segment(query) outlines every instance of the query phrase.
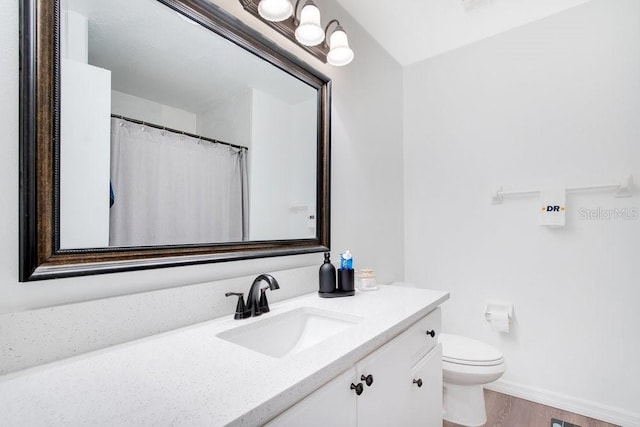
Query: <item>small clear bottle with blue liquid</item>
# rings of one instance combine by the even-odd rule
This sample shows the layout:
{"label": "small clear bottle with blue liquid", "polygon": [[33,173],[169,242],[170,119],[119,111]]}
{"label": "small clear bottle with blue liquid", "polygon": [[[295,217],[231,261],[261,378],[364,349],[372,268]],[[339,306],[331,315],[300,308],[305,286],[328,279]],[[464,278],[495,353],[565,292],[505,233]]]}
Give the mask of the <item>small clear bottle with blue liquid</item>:
{"label": "small clear bottle with blue liquid", "polygon": [[354,292],[354,280],[353,259],[352,255],[349,250],[344,251],[346,252],[340,254],[340,267],[338,271],[338,291],[341,292],[350,293]]}

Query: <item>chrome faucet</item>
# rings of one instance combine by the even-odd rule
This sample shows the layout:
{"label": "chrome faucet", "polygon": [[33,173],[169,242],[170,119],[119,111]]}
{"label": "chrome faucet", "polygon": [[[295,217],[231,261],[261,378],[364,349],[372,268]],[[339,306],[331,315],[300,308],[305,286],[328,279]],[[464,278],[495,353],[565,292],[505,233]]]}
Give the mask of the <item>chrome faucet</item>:
{"label": "chrome faucet", "polygon": [[[251,316],[259,316],[263,313],[269,312],[268,302],[265,293],[267,289],[272,290],[279,289],[279,285],[276,279],[272,276],[268,274],[262,274],[257,276],[252,284],[247,297],[247,304],[246,309],[251,312]],[[268,284],[268,288],[260,289],[260,283],[265,280]]]}

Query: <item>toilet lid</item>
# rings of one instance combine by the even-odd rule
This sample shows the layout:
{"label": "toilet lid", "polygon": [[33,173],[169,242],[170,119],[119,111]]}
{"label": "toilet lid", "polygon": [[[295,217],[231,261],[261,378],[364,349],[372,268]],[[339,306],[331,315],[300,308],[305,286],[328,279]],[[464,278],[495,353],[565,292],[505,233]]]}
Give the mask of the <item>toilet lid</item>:
{"label": "toilet lid", "polygon": [[469,338],[461,336],[441,333],[438,340],[442,343],[443,356],[443,360],[448,362],[469,365],[496,365],[503,362],[503,355],[498,349],[488,344]]}

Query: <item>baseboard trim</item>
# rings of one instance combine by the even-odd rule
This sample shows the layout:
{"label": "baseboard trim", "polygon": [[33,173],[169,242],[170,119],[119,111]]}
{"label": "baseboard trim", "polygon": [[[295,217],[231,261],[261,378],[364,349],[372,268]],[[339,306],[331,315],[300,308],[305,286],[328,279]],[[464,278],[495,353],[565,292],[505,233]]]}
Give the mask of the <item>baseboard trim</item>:
{"label": "baseboard trim", "polygon": [[541,389],[525,386],[504,380],[500,380],[493,383],[485,385],[486,389],[538,403],[610,423],[616,424],[625,427],[640,427],[640,414],[632,413],[608,406]]}

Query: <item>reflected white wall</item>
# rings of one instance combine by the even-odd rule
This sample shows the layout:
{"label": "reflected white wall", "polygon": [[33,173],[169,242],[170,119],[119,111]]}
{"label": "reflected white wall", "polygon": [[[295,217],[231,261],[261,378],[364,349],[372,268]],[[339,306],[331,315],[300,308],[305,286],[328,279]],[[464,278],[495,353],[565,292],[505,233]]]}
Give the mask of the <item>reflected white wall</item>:
{"label": "reflected white wall", "polygon": [[110,142],[110,103],[111,71],[72,60],[62,58],[61,123],[60,162],[61,166],[60,181],[60,245],[62,249],[79,248],[91,248],[108,246],[109,240]]}
{"label": "reflected white wall", "polygon": [[146,122],[165,126],[169,128],[191,133],[197,133],[197,115],[192,112],[176,108],[169,105],[162,104],[116,90],[112,90],[111,95],[111,113]]}
{"label": "reflected white wall", "polygon": [[252,143],[249,155],[250,209],[250,240],[266,240],[288,238],[306,238],[315,236],[315,228],[309,228],[308,211],[315,208],[316,146],[305,142],[316,140],[316,108],[315,99],[296,104],[291,104],[258,90],[254,90],[251,119],[252,133]]}
{"label": "reflected white wall", "polygon": [[291,143],[288,150],[291,157],[296,160],[288,164],[292,175],[297,179],[288,181],[290,206],[289,225],[289,235],[293,238],[307,237],[311,238],[316,236],[316,192],[310,189],[316,189],[317,159],[317,150],[314,144],[303,144],[302,141],[316,141],[317,117],[316,113],[317,101],[314,97],[308,100],[291,106]]}
{"label": "reflected white wall", "polygon": [[252,90],[247,90],[236,93],[221,100],[217,100],[216,104],[197,114],[197,134],[232,144],[244,146],[250,149],[251,145],[251,126],[252,100]]}

